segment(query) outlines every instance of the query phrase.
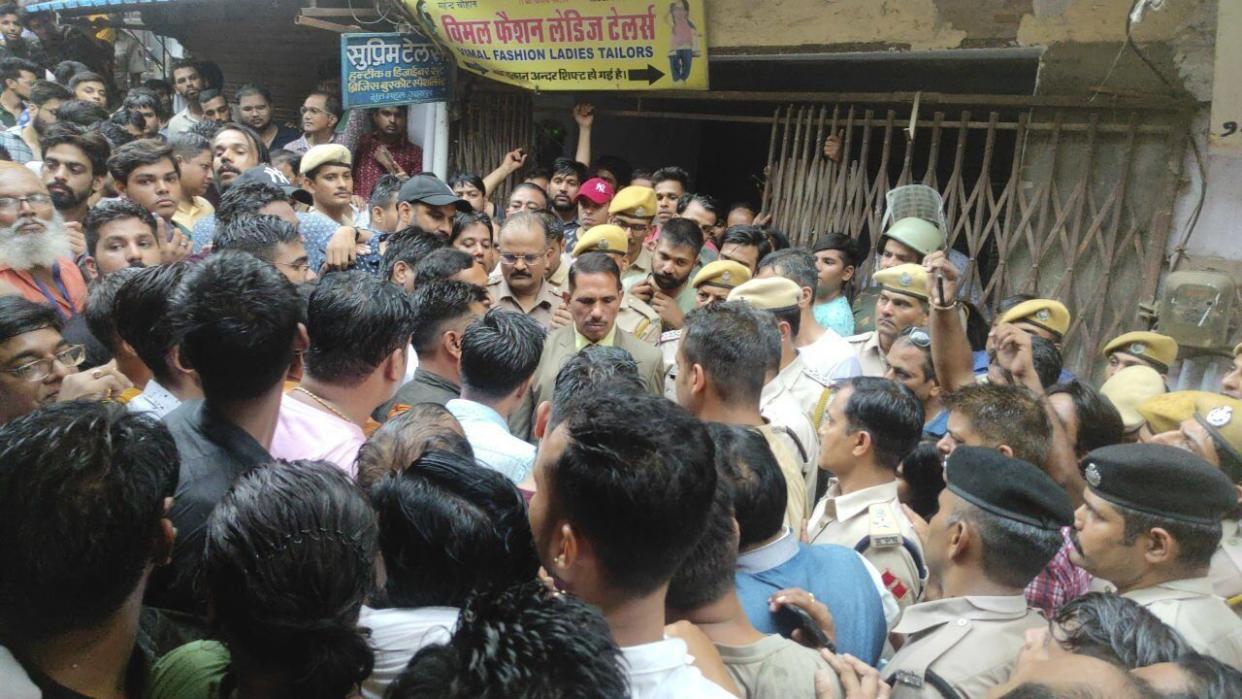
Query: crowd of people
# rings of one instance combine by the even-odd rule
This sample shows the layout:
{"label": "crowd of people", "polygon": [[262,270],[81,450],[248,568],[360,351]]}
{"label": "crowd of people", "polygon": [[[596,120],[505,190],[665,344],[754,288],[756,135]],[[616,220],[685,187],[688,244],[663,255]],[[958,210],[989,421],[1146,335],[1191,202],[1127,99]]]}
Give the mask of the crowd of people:
{"label": "crowd of people", "polygon": [[[1166,390],[1180,351],[1174,338],[1140,329],[1104,346],[1099,388],[1068,371],[1061,360],[1072,312],[1055,299],[1019,294],[986,308],[939,221],[894,214],[869,257],[853,232],[780,231],[751,204],[721,205],[677,165],[641,169],[616,156],[591,157],[592,107],[576,106],[577,150],[544,165],[516,148],[491,173],[424,174],[420,147],[408,140],[404,107],[342,112],[337,86],[323,85],[304,99],[299,130],[276,123],[269,90],[250,84],[229,95],[210,85],[208,64],[181,58],[159,79],[120,95],[101,73],[42,64],[13,50],[0,63],[0,119],[10,116],[0,171],[0,698],[53,698],[774,697],[1242,697],[1242,344],[1218,392]],[[12,50],[23,27],[49,21],[0,6],[0,32]]]}

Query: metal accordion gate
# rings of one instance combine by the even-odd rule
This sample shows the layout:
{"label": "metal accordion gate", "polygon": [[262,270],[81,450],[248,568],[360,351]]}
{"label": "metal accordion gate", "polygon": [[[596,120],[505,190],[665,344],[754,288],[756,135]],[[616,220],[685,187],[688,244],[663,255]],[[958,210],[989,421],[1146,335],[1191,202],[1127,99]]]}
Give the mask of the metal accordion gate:
{"label": "metal accordion gate", "polygon": [[[859,240],[867,260],[860,272],[868,278],[884,213],[886,190],[905,184],[925,184],[942,193],[949,245],[967,255],[982,283],[987,307],[1012,294],[1025,293],[1062,300],[1074,315],[1064,346],[1065,365],[1088,377],[1099,364],[1097,351],[1109,338],[1140,325],[1139,303],[1153,299],[1163,270],[1187,127],[1188,113],[1173,103],[1125,107],[1069,99],[968,96],[947,95],[929,111],[923,95],[887,102],[887,109],[855,100],[778,107],[772,122],[763,206],[794,243],[809,245],[816,235],[838,230]],[[839,163],[824,157],[823,143],[833,133],[841,139]]]}
{"label": "metal accordion gate", "polygon": [[[449,170],[446,177],[459,172],[476,173],[482,176],[491,172],[502,162],[506,154],[516,148],[524,148],[533,162],[534,126],[532,101],[529,95],[516,91],[488,91],[478,90],[455,101],[451,112]],[[497,190],[489,196],[502,211],[513,183],[511,177],[500,184]]]}

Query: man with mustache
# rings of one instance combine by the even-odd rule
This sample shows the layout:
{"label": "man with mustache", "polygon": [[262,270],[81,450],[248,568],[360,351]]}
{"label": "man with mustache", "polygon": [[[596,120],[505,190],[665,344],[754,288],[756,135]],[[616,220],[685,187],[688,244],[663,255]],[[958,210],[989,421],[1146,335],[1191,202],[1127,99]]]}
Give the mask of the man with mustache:
{"label": "man with mustache", "polygon": [[1113,584],[1121,595],[1135,600],[1183,635],[1191,647],[1236,668],[1242,665],[1242,622],[1214,592],[1208,575],[1211,559],[1222,539],[1222,519],[1237,507],[1237,494],[1230,479],[1219,469],[1189,451],[1162,444],[1124,444],[1100,448],[1088,454],[1081,463],[1084,478],[1083,505],[1075,512],[1071,560],[1095,576]]}
{"label": "man with mustache", "polygon": [[927,283],[928,274],[923,266],[911,263],[888,268],[877,271],[873,278],[881,287],[875,306],[875,330],[845,338],[854,347],[863,375],[882,377],[888,369],[886,356],[896,338],[907,326],[926,326],[930,311]]}
{"label": "man with mustache", "polygon": [[52,197],[39,178],[26,167],[12,163],[0,163],[0,283],[6,283],[31,301],[48,304],[54,307],[62,320],[67,320],[83,310],[87,295],[86,283],[77,266],[73,263],[70,239],[63,220],[54,207]]}
{"label": "man with mustache", "polygon": [[550,326],[557,308],[565,301],[545,278],[545,272],[558,247],[549,240],[555,236],[550,229],[550,222],[544,220],[543,214],[522,212],[509,216],[501,229],[498,240],[500,253],[500,277],[489,283],[488,290],[492,297],[494,305],[528,315],[546,329]]}
{"label": "man with mustache", "polygon": [[382,175],[392,174],[403,180],[421,172],[423,155],[420,147],[410,142],[407,136],[407,107],[388,106],[370,110],[370,118],[373,130],[360,138],[355,153],[353,177],[355,193],[362,197],[369,197],[372,189]]}
{"label": "man with mustache", "polygon": [[162,221],[161,229],[172,234],[161,234],[159,243],[166,247],[165,262],[175,262],[191,253],[191,232],[171,219],[177,211],[181,196],[180,169],[170,146],[153,139],[145,139],[126,144],[117,149],[108,160],[108,169],[121,196],[134,202]]}
{"label": "man with mustache", "polygon": [[588,252],[575,260],[568,273],[568,307],[573,319],[572,324],[554,330],[548,335],[526,399],[509,420],[513,434],[523,438],[531,438],[530,430],[535,421],[536,408],[544,401],[551,401],[558,371],[567,361],[587,346],[598,345],[626,350],[638,364],[638,374],[648,392],[654,395],[662,395],[665,371],[660,350],[618,327],[616,322],[624,294],[620,281],[620,269],[608,253]]}
{"label": "man with mustache", "polygon": [[353,225],[359,214],[352,204],[354,184],[351,153],[346,147],[336,144],[325,144],[311,148],[301,160],[300,171],[306,187],[311,193],[314,203],[313,212],[342,226]]}
{"label": "man with mustache", "polygon": [[296,129],[275,123],[272,118],[272,98],[270,93],[263,85],[247,84],[239,88],[236,94],[240,121],[255,130],[261,137],[265,146],[272,150],[278,149],[299,138],[300,132]]}
{"label": "man with mustache", "polygon": [[703,236],[699,225],[688,219],[670,219],[664,226],[654,252],[650,277],[633,285],[628,291],[652,306],[660,316],[664,330],[670,330],[682,327],[685,314],[694,309],[697,297],[695,288],[689,283],[703,242]]}
{"label": "man with mustache", "polygon": [[342,105],[339,97],[333,93],[316,90],[308,95],[300,109],[303,135],[285,145],[284,149],[302,156],[313,146],[335,142],[335,128],[343,113]]}
{"label": "man with mustache", "polygon": [[34,111],[28,123],[23,126],[14,126],[0,133],[0,143],[9,153],[13,162],[24,163],[42,159],[42,150],[40,142],[49,127],[57,122],[56,111],[64,101],[72,100],[72,94],[64,87],[55,83],[41,80],[36,82],[30,91],[30,102],[34,107]]}
{"label": "man with mustache", "polygon": [[240,124],[230,123],[222,127],[212,139],[213,163],[215,182],[222,192],[242,173],[258,165],[268,163],[270,158],[269,152],[262,144],[260,137],[250,128]]}
{"label": "man with mustache", "polygon": [[567,228],[577,228],[577,199],[582,183],[588,179],[588,171],[585,165],[573,159],[561,157],[555,160],[552,167],[552,174],[547,191],[551,199],[551,209]]}

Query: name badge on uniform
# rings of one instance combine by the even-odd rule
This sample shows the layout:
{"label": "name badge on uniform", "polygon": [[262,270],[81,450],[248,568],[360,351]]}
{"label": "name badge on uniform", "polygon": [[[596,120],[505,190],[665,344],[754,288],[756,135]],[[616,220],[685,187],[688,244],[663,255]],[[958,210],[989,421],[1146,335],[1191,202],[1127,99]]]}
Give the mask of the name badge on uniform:
{"label": "name badge on uniform", "polygon": [[924,684],[924,680],[922,676],[913,672],[905,670],[900,670],[895,672],[892,678],[894,684],[899,684],[917,688],[922,688]]}
{"label": "name badge on uniform", "polygon": [[902,546],[902,535],[898,523],[898,519],[895,507],[890,503],[877,503],[869,506],[869,536],[872,546],[879,547]]}

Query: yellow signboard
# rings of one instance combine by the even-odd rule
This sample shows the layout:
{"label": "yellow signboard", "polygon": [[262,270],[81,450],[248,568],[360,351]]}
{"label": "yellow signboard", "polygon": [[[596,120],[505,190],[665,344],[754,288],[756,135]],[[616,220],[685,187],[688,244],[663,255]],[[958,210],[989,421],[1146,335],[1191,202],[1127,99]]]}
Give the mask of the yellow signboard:
{"label": "yellow signboard", "polygon": [[568,90],[637,90],[708,89],[704,0],[445,0],[405,0],[408,6],[435,40],[447,46],[461,68],[504,83],[545,91]]}

